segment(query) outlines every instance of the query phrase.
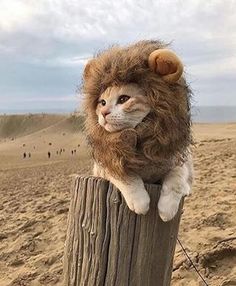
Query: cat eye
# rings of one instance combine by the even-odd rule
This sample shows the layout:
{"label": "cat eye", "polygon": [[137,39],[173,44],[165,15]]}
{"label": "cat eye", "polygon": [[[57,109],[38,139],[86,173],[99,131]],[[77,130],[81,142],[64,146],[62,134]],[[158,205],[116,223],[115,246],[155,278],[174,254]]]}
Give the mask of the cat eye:
{"label": "cat eye", "polygon": [[120,95],[117,101],[117,104],[122,104],[127,101],[129,100],[130,96],[126,95]]}
{"label": "cat eye", "polygon": [[102,100],[100,100],[97,102],[103,106],[107,105],[106,104],[106,102],[103,98]]}

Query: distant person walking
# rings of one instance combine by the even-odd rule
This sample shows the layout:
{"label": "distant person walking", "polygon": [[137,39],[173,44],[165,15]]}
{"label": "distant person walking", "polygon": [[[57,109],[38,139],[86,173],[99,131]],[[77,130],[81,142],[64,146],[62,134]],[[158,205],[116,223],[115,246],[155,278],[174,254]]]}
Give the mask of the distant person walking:
{"label": "distant person walking", "polygon": [[23,155],[23,159],[27,158],[26,157],[26,153],[24,151]]}
{"label": "distant person walking", "polygon": [[31,153],[29,151],[28,156],[30,159],[31,157]]}
{"label": "distant person walking", "polygon": [[72,149],[71,153],[73,156],[74,153]]}
{"label": "distant person walking", "polygon": [[48,157],[50,160],[51,155],[50,151],[49,153],[48,151]]}

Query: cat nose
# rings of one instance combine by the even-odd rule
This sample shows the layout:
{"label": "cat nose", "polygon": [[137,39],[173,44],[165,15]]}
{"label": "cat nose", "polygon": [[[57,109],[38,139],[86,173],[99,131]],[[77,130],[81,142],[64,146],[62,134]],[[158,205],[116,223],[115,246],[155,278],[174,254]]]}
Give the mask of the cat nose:
{"label": "cat nose", "polygon": [[111,113],[110,111],[106,110],[101,112],[104,118]]}

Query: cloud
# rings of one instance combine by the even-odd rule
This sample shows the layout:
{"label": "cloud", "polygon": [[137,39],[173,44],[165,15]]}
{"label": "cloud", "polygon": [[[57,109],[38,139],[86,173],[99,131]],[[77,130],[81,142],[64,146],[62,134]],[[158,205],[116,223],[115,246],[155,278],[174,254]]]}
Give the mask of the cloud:
{"label": "cloud", "polygon": [[[43,96],[26,98],[25,97],[24,102],[30,103],[28,102],[56,102],[75,102],[77,100],[77,96],[73,95],[63,96],[58,96],[57,98],[48,96],[41,95]],[[10,100],[6,98],[5,100],[8,101]]]}
{"label": "cloud", "polygon": [[[32,1],[24,0],[20,1],[10,0],[12,1],[2,0],[4,7],[8,13],[5,14],[4,9],[1,9],[0,16],[1,37],[7,40],[6,45],[9,47],[14,45],[16,51],[20,51],[23,47],[27,49],[29,43],[33,54],[37,57],[38,47],[51,56],[51,51],[61,43],[65,45],[75,45],[78,49],[78,53],[85,51],[93,52],[97,48],[103,48],[103,44],[120,43],[125,43],[143,38],[158,37],[168,41],[175,40],[178,46],[182,47],[178,41],[190,44],[195,52],[206,42],[222,41],[224,46],[224,39],[229,39],[225,42],[235,47],[236,39],[231,37],[235,30],[235,26],[234,13],[236,9],[233,1],[228,0],[227,5],[222,1],[207,1],[200,0],[196,1],[153,1],[149,0],[143,1],[123,1],[112,1],[108,0],[98,1],[51,0]],[[20,38],[14,37],[17,34],[22,36]],[[200,43],[199,44],[194,47],[194,43]],[[46,44],[46,51],[43,50]],[[188,50],[190,55],[192,51]],[[7,27],[11,27],[10,31]]]}
{"label": "cloud", "polygon": [[[171,43],[174,50],[181,56],[186,67],[186,74],[191,83],[196,95],[196,103],[201,104],[224,104],[225,100],[217,95],[222,91],[227,92],[228,101],[236,105],[234,93],[236,83],[231,79],[236,70],[235,60],[236,40],[235,0],[228,0],[226,5],[225,1],[219,0],[209,1],[197,0],[175,0],[171,1],[159,0],[122,0],[118,1],[104,0],[99,1],[91,0],[42,0],[38,1],[28,0],[1,0],[0,7],[0,70],[1,74],[0,83],[0,104],[4,97],[11,98],[13,103],[19,99],[38,98],[42,96],[54,99],[72,94],[80,80],[83,67],[87,61],[94,53],[115,43],[124,44],[142,39],[158,38]],[[4,64],[8,68],[1,68]]]}

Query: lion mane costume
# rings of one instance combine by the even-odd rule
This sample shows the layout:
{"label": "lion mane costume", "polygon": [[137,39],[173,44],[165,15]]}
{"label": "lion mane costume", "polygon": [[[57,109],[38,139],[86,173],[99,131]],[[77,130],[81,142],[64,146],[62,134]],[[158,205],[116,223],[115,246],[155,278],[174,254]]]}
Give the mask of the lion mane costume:
{"label": "lion mane costume", "polygon": [[[150,182],[152,179],[149,174],[155,170],[155,181],[159,180],[173,167],[184,162],[187,158],[189,146],[192,142],[191,130],[190,103],[191,92],[183,76],[178,75],[178,70],[174,67],[168,67],[174,70],[169,72],[167,76],[165,70],[168,66],[168,62],[163,70],[157,73],[150,63],[150,55],[168,47],[160,41],[141,41],[126,47],[114,46],[98,54],[92,59],[87,64],[84,71],[82,89],[84,96],[84,109],[86,114],[85,125],[88,141],[92,149],[92,153],[95,161],[110,172],[113,176],[121,178],[134,173],[139,174],[143,174],[144,181]],[[98,124],[98,119],[96,113],[96,108],[99,97],[108,87],[128,84],[134,83],[144,90],[151,108],[151,112],[146,116],[144,120],[133,129],[129,129],[112,133],[110,133]],[[177,73],[177,80],[174,78]]]}

